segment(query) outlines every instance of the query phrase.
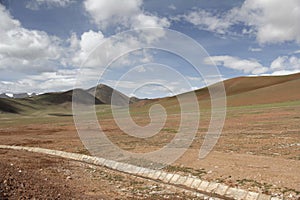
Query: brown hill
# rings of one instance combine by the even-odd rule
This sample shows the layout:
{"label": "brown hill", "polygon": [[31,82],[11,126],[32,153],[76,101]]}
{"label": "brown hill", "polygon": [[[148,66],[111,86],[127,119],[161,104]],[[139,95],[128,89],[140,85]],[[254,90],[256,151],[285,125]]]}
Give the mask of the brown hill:
{"label": "brown hill", "polygon": [[[89,105],[98,104],[104,104],[102,102],[84,90],[80,89],[76,89],[63,92],[47,93],[29,98],[14,98],[0,99],[0,112],[17,114],[20,113],[30,113],[37,110],[44,110],[55,107],[58,111],[61,107],[63,109],[67,108],[71,108],[72,101],[82,104],[91,104]],[[74,98],[73,96],[74,93]]]}
{"label": "brown hill", "polygon": [[[295,74],[282,76],[270,76],[248,77],[241,77],[225,80],[223,83],[225,88],[227,99],[227,106],[239,106],[261,104],[266,104],[277,103],[300,100],[300,73]],[[206,102],[204,101],[209,101],[210,97],[208,87],[200,89],[195,91],[196,94],[199,101]],[[135,105],[139,107],[147,104],[152,103],[157,101],[165,104],[169,101],[170,103],[175,97],[170,97],[166,98],[157,99],[149,100],[142,100],[135,104]],[[218,87],[218,83],[210,86],[208,86],[213,88]]]}
{"label": "brown hill", "polygon": [[285,82],[279,83],[277,83],[273,85],[269,85],[265,87],[251,90],[245,92],[241,92],[237,94],[228,96],[227,101],[229,106],[237,106],[250,105],[263,104],[278,103],[294,101],[299,101],[300,99],[300,79],[295,79],[297,80],[290,80]]}
{"label": "brown hill", "polygon": [[75,90],[70,90],[65,92],[49,93],[47,93],[37,96],[33,98],[36,102],[47,104],[56,104],[71,103],[73,99],[73,94],[75,94],[74,97],[74,101],[75,99],[77,103],[88,104],[103,104],[103,102],[93,96],[89,93],[82,89],[73,89]]}
{"label": "brown hill", "polygon": [[[121,105],[119,106],[125,105],[129,102],[137,101],[137,98],[130,98],[123,94],[107,86],[103,85],[99,85],[88,90],[78,89],[71,90],[64,92],[59,92],[47,93],[36,96],[23,98],[13,98],[1,99],[0,104],[0,112],[17,113],[21,113],[34,110],[46,109],[49,107],[57,106],[59,107],[70,108],[72,101],[81,104],[91,104],[89,105],[97,104],[95,105],[102,104],[111,104],[111,99],[113,92],[116,98],[116,101],[114,101],[115,105]],[[93,96],[94,92],[96,96]]]}
{"label": "brown hill", "polygon": [[[87,92],[94,96],[98,99],[105,104],[113,104],[119,106],[123,106],[136,101],[138,100],[135,98],[129,98],[129,97],[114,89],[108,86],[101,84],[97,86],[89,89],[88,88]],[[113,94],[115,99],[114,99],[112,103],[112,98]]]}
{"label": "brown hill", "polygon": [[13,94],[13,98],[25,98],[29,97],[28,93],[16,93],[18,94]]}
{"label": "brown hill", "polygon": [[7,99],[2,98],[4,99],[0,99],[0,113],[2,112],[15,113],[19,113],[20,111],[20,109],[9,100]]}
{"label": "brown hill", "polygon": [[[227,106],[239,106],[276,103],[295,101],[300,101],[300,73],[283,76],[272,76],[250,77],[239,77],[223,81],[227,97]],[[91,88],[87,90],[77,89],[64,92],[48,93],[29,98],[17,99],[0,99],[0,112],[18,113],[23,111],[21,110],[36,109],[40,109],[42,106],[68,104],[69,106],[73,99],[73,92],[77,92],[74,98],[78,103],[87,104],[111,104],[113,92],[115,97],[114,105],[122,106],[127,104],[129,102],[139,107],[155,102],[159,102],[167,105],[171,105],[175,103],[175,97],[171,97],[147,100],[142,100],[135,98],[130,98],[108,86],[100,84],[96,87]],[[206,105],[210,98],[209,91],[207,87],[195,91],[198,99]],[[217,87],[218,84],[216,84],[209,87]]]}
{"label": "brown hill", "polygon": [[1,112],[8,113],[13,113],[15,114],[20,113],[27,110],[31,110],[35,108],[35,107],[31,99],[21,99],[4,98],[0,99],[0,114]]}
{"label": "brown hill", "polygon": [[10,97],[5,94],[5,93],[1,93],[0,96],[0,98],[8,98]]}
{"label": "brown hill", "polygon": [[261,88],[265,88],[271,86],[284,83],[286,82],[295,80],[300,79],[300,73],[290,75],[282,76],[269,76],[249,77],[240,77],[227,80],[224,83],[226,90],[227,96],[231,96],[232,95],[246,92],[259,89]]}

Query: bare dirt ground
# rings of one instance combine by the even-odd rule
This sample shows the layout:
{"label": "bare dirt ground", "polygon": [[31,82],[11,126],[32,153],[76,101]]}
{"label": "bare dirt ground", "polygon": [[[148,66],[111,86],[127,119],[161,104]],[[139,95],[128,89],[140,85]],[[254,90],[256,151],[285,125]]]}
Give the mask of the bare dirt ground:
{"label": "bare dirt ground", "polygon": [[0,199],[90,199],[202,199],[192,192],[183,190],[172,186],[168,186],[149,180],[140,178],[110,170],[106,168],[82,163],[65,159],[30,152],[16,151],[0,150]]}
{"label": "bare dirt ground", "polygon": [[[199,132],[189,150],[175,163],[166,169],[183,173],[196,175],[204,179],[217,181],[249,190],[280,196],[284,195],[285,199],[300,199],[300,104],[294,104],[290,105],[283,105],[248,107],[236,107],[228,109],[224,130],[216,146],[209,156],[203,160],[198,160],[198,153],[208,126],[210,115],[204,113],[201,119]],[[17,118],[2,116],[0,128],[0,143],[8,145],[20,145],[41,147],[88,154],[80,140],[73,122],[72,117],[57,117],[51,116],[38,118],[28,117]],[[179,117],[175,114],[170,117],[162,132],[148,140],[134,138],[121,132],[109,117],[100,122],[107,135],[115,144],[128,151],[140,152],[149,151],[160,148],[171,140],[176,132],[176,125]],[[1,171],[10,170],[9,160],[11,152],[1,153]],[[68,186],[62,193],[74,190],[74,186],[64,177],[59,177],[63,175],[59,172],[54,180],[63,180],[59,184]],[[57,161],[56,168],[63,165],[66,169],[74,167],[70,162],[55,158],[50,158]],[[108,196],[118,190],[115,183],[107,187],[103,182],[103,187]],[[149,122],[148,118],[144,116],[135,116],[136,123],[143,124]],[[36,185],[44,185],[43,179],[38,179],[39,175],[31,174]],[[44,178],[52,177],[51,172],[43,174]],[[26,167],[33,168],[34,164],[27,162]],[[126,195],[133,195],[132,191],[127,191]],[[30,154],[26,154],[26,159],[30,160]],[[15,155],[15,160],[19,159],[21,155]],[[86,181],[94,179],[92,175]],[[85,195],[89,193],[77,192]],[[52,194],[49,188],[49,194]]]}

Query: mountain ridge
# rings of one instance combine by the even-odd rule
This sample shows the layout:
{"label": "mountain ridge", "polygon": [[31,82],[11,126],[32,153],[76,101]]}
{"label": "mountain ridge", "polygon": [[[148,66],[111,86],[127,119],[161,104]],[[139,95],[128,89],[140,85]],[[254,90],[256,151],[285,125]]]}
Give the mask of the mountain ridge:
{"label": "mountain ridge", "polygon": [[[166,102],[172,99],[176,98],[176,96],[183,95],[193,92],[195,93],[199,101],[210,101],[209,89],[213,89],[215,87],[220,87],[220,83],[223,83],[226,94],[228,106],[238,106],[259,104],[278,103],[286,101],[293,101],[300,100],[300,73],[295,74],[279,76],[261,76],[245,77],[245,76],[228,79],[218,83],[216,83],[206,87],[192,91],[183,93],[175,96],[169,97],[160,98],[156,99],[144,100],[139,101],[137,106],[143,106],[150,103],[157,102]],[[209,102],[205,103],[209,105]]]}
{"label": "mountain ridge", "polygon": [[[278,76],[238,77],[222,81],[226,92],[228,106],[238,106],[260,104],[277,103],[289,101],[300,101],[300,73],[297,74]],[[39,105],[50,106],[63,105],[66,107],[72,103],[72,100],[76,100],[78,103],[87,104],[112,104],[119,106],[123,106],[129,103],[138,107],[155,102],[163,102],[168,103],[177,96],[152,99],[139,99],[135,97],[129,97],[122,93],[104,84],[100,84],[87,90],[79,89],[75,89],[63,92],[47,93],[31,97],[18,99],[4,98],[0,98],[0,112],[18,113],[22,112],[22,107],[34,107],[34,105]],[[199,101],[210,101],[209,88],[218,87],[221,83],[216,83],[209,86],[191,92],[195,92]],[[116,99],[111,103],[113,94]],[[73,99],[73,91],[76,94]],[[184,95],[190,92],[187,92],[179,95]]]}
{"label": "mountain ridge", "polygon": [[[86,90],[78,88],[62,92],[51,92],[33,96],[24,96],[24,98],[12,98],[6,95],[0,98],[0,112],[16,113],[20,113],[25,110],[32,105],[32,109],[36,110],[42,107],[53,106],[71,107],[72,101],[75,101],[76,103],[92,105],[107,104],[112,104],[119,106],[123,106],[129,103],[132,103],[134,98],[128,97],[124,94],[106,85],[101,84]],[[116,99],[113,103],[111,100],[113,94]],[[134,101],[138,101],[135,97]]]}

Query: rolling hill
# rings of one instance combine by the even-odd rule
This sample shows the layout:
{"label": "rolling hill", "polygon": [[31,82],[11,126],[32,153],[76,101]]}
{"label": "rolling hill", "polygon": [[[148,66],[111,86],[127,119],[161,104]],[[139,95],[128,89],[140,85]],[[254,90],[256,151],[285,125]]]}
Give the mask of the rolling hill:
{"label": "rolling hill", "polygon": [[262,104],[281,103],[281,102],[294,101],[300,100],[300,73],[296,74],[289,75],[283,76],[271,76],[249,77],[242,77],[231,79],[224,81],[225,88],[227,97],[227,106],[241,106]]}
{"label": "rolling hill", "polygon": [[31,112],[35,110],[46,109],[50,107],[60,107],[66,109],[71,109],[72,101],[76,100],[76,103],[93,105],[94,104],[98,105],[101,104],[111,104],[111,99],[113,92],[117,100],[112,103],[119,106],[125,105],[129,102],[136,101],[139,99],[135,98],[130,98],[123,94],[105,85],[100,84],[96,87],[91,88],[87,90],[79,89],[70,90],[65,92],[59,92],[47,93],[31,97],[19,98],[11,98],[4,96],[2,96],[6,98],[0,98],[0,112],[11,113],[18,113]]}
{"label": "rolling hill", "polygon": [[[282,76],[270,76],[248,77],[239,77],[231,79],[226,80],[223,82],[226,93],[228,106],[242,106],[262,104],[266,104],[286,102],[293,101],[300,101],[300,73],[295,74]],[[210,96],[208,87],[204,87],[204,88],[194,91],[199,101],[204,103],[206,106],[210,100]],[[168,102],[174,101],[175,96],[173,97],[169,97],[158,99],[146,100],[142,100],[137,103],[136,102],[136,106],[142,106],[150,103],[157,102],[165,104],[168,104]],[[218,87],[218,83],[210,86],[211,88]],[[185,95],[185,93],[179,95]]]}
{"label": "rolling hill", "polygon": [[0,98],[8,98],[10,97],[5,94],[5,93],[1,93],[0,96]]}
{"label": "rolling hill", "polygon": [[[0,98],[0,112],[17,113],[22,113],[22,111],[30,109],[35,110],[41,109],[48,106],[59,106],[70,107],[72,101],[73,93],[75,92],[76,102],[83,104],[111,104],[113,92],[116,98],[113,103],[118,106],[126,105],[129,101],[134,106],[140,107],[154,102],[172,105],[176,97],[170,97],[155,99],[140,100],[140,99],[134,97],[130,98],[118,91],[106,85],[101,84],[88,90],[78,89],[71,90],[64,92],[48,93],[28,98],[15,99],[7,98]],[[224,85],[227,97],[227,106],[241,106],[276,103],[295,101],[300,101],[300,73],[295,74],[283,76],[271,76],[249,77],[241,77],[225,80]],[[206,87],[195,91],[199,102],[204,102],[205,106],[210,100],[209,89]],[[218,84],[215,84],[208,87],[218,87]]]}
{"label": "rolling hill", "polygon": [[[100,84],[98,86],[88,89],[87,92],[94,96],[98,99],[105,104],[113,104],[119,106],[123,106],[128,104],[129,103],[127,102],[132,103],[139,100],[136,98],[129,98],[129,97],[114,89],[106,85]],[[114,95],[114,100],[112,103],[112,97]]]}
{"label": "rolling hill", "polygon": [[72,103],[73,94],[75,95],[74,99],[75,99],[77,103],[88,104],[103,104],[103,102],[93,96],[86,91],[82,89],[73,89],[75,90],[71,90],[64,92],[51,93],[47,93],[31,98],[34,100],[38,103],[43,104],[56,104],[54,105],[61,104]]}
{"label": "rolling hill", "polygon": [[278,103],[296,101],[300,101],[300,79],[296,79],[294,80],[290,80],[285,82],[277,83],[263,87],[243,92],[238,93],[233,95],[229,95],[227,98],[228,105],[231,106],[239,106],[250,105],[265,104]]}
{"label": "rolling hill", "polygon": [[20,110],[12,101],[7,99],[8,98],[0,98],[0,113],[3,112],[14,113],[16,114],[20,112]]}
{"label": "rolling hill", "polygon": [[28,98],[24,99],[20,99],[4,98],[0,98],[0,113],[4,112],[5,113],[10,113],[17,114],[21,113],[26,110],[32,110],[36,108],[35,106],[35,102]]}

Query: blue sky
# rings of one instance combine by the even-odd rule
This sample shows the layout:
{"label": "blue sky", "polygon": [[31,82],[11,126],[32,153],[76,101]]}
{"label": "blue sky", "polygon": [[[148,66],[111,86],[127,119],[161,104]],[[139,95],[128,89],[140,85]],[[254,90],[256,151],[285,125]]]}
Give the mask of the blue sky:
{"label": "blue sky", "polygon": [[[202,87],[213,82],[239,76],[276,75],[282,75],[300,72],[300,0],[287,0],[283,3],[279,0],[222,0],[126,0],[85,0],[81,1],[69,0],[0,0],[0,93],[36,92],[40,93],[45,92],[67,90],[76,87],[88,88],[100,82],[116,88],[127,94],[142,97],[157,97],[175,94]],[[163,47],[167,49],[173,44],[196,60],[202,60],[196,68],[206,70],[217,68],[220,73],[220,77],[214,76],[204,77],[200,75],[186,59],[167,51],[156,49],[139,49],[142,40],[150,45],[159,45],[166,40],[166,36],[169,42]],[[112,46],[111,50],[114,56],[127,52],[124,56],[119,57],[106,69],[103,60],[108,59],[98,56],[105,51],[102,44],[107,44],[108,40]],[[162,29],[151,34],[143,33],[137,36],[133,31],[123,35],[121,40],[113,41],[110,37],[123,31],[155,27]],[[180,40],[180,32],[199,43],[205,49],[196,53],[194,48],[189,48],[187,38]],[[168,29],[178,31],[177,36],[168,33]],[[78,78],[79,74],[84,74],[84,78]],[[177,72],[181,75],[182,80],[177,76]],[[206,64],[206,69],[202,68]]]}

